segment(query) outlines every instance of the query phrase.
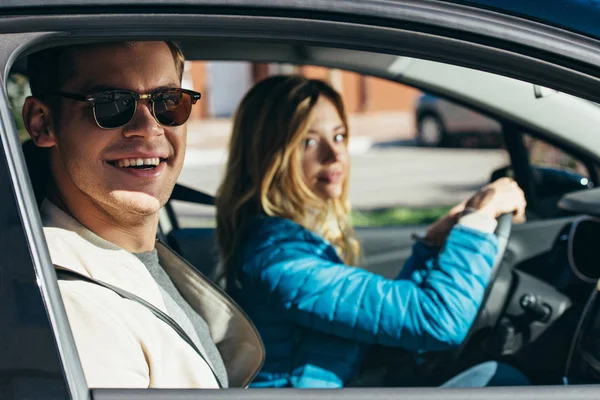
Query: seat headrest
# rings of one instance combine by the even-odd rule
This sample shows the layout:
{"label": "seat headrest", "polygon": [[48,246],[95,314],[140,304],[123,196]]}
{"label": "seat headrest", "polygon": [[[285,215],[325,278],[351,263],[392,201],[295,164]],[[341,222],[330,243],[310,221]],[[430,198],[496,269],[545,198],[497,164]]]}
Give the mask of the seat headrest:
{"label": "seat headrest", "polygon": [[44,199],[47,195],[49,185],[52,179],[50,171],[49,160],[49,149],[39,147],[30,139],[22,143],[22,148],[31,183],[34,191],[36,202],[39,207]]}

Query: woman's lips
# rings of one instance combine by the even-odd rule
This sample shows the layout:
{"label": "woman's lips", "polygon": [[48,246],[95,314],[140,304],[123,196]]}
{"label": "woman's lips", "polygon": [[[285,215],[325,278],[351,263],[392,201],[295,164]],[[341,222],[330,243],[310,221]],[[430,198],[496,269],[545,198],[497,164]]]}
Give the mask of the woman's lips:
{"label": "woman's lips", "polygon": [[343,174],[340,172],[329,172],[331,173],[326,173],[318,175],[318,179],[320,182],[327,183],[339,183],[341,182],[343,178]]}

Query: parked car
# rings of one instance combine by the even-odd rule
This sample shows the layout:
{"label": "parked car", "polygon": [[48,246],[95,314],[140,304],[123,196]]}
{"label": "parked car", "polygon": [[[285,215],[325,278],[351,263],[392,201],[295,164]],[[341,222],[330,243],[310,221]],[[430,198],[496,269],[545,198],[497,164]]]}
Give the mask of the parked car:
{"label": "parked car", "polygon": [[[0,106],[0,215],[3,231],[0,241],[0,398],[141,399],[235,398],[380,399],[531,399],[598,399],[600,375],[597,328],[589,323],[599,316],[592,296],[597,292],[595,276],[582,279],[575,269],[576,229],[583,214],[597,214],[590,205],[600,201],[593,189],[581,189],[592,197],[568,202],[559,216],[557,199],[548,200],[544,182],[538,181],[522,138],[526,134],[548,142],[579,160],[585,166],[587,179],[597,186],[600,163],[600,109],[584,99],[600,102],[600,10],[595,2],[548,0],[542,8],[529,2],[471,1],[382,2],[374,0],[338,0],[272,2],[265,0],[238,0],[222,3],[211,0],[6,0],[0,4],[0,61],[3,73]],[[232,389],[228,391],[99,389],[87,386],[67,319],[43,233],[34,194],[4,85],[8,71],[24,72],[26,54],[48,46],[104,40],[177,39],[189,60],[233,60],[324,65],[394,80],[472,108],[498,122],[510,157],[510,172],[527,194],[529,223],[513,227],[494,270],[494,276],[481,311],[465,344],[455,352],[424,354],[417,370],[422,380],[430,383],[485,358],[500,359],[524,370],[537,386],[525,388],[484,388],[467,391],[433,388],[350,388],[333,391],[299,391],[282,389]],[[159,236],[204,270],[213,266],[207,256],[215,244],[212,229],[179,228],[173,208],[166,206]],[[360,229],[367,260],[365,268],[400,266],[410,245],[409,234],[397,227]],[[174,199],[200,203],[211,202],[206,195],[185,189],[175,192]],[[534,83],[561,91],[549,97],[534,96]],[[598,235],[592,230],[582,230],[584,247],[589,251]],[[565,374],[571,383],[591,383],[587,386],[562,385]],[[417,369],[414,364],[405,364],[396,371]],[[578,186],[564,185],[565,193]],[[543,204],[551,201],[551,213]]]}
{"label": "parked car", "polygon": [[493,119],[453,102],[428,94],[424,94],[418,98],[415,110],[417,141],[419,145],[427,147],[438,147],[456,143],[457,139],[467,136],[477,138],[479,143],[491,143],[501,135],[501,125]]}

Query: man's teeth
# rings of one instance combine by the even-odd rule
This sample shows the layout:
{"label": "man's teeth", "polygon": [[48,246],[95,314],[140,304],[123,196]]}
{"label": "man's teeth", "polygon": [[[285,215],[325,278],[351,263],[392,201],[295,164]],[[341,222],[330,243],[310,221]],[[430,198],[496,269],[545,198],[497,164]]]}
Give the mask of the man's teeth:
{"label": "man's teeth", "polygon": [[141,159],[143,158],[138,158],[136,159],[129,159],[117,160],[115,163],[117,167],[143,166],[155,166],[159,165],[160,161],[160,158],[149,158]]}

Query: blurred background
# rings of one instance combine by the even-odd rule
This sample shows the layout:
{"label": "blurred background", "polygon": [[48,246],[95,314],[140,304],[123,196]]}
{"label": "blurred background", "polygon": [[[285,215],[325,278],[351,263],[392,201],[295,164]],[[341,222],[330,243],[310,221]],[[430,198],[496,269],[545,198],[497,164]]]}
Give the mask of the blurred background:
{"label": "blurred background", "polygon": [[[419,225],[431,222],[446,212],[450,207],[466,198],[490,181],[493,172],[509,163],[508,153],[504,150],[499,123],[461,106],[401,84],[351,72],[314,66],[298,66],[286,64],[261,64],[242,62],[195,62],[185,63],[183,87],[202,92],[202,99],[194,108],[188,124],[188,148],[180,183],[211,194],[215,194],[221,178],[231,129],[231,118],[244,94],[257,82],[273,74],[299,74],[328,81],[341,95],[349,115],[350,133],[349,147],[352,159],[350,198],[353,208],[353,220],[356,226]],[[528,137],[526,142],[532,158],[532,164],[570,169],[581,173],[586,170],[575,160],[546,143]],[[182,227],[200,227],[215,226],[213,207],[176,203],[175,208]],[[7,86],[21,140],[27,139],[20,114],[25,97],[29,95],[27,78],[16,74],[9,77]]]}

